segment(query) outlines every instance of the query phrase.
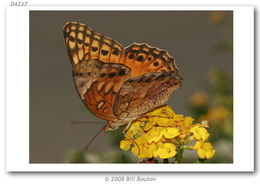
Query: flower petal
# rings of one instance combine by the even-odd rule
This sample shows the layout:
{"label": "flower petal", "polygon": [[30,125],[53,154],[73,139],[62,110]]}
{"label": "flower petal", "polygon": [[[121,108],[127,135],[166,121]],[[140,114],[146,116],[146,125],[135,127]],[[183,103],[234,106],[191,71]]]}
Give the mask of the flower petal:
{"label": "flower petal", "polygon": [[168,128],[164,128],[166,129],[162,131],[163,135],[167,138],[172,139],[170,138],[174,138],[180,134],[179,130],[177,128],[167,127]]}
{"label": "flower petal", "polygon": [[158,156],[162,159],[170,158],[175,156],[176,154],[176,146],[174,144],[170,143],[166,143],[162,146],[164,147],[159,147],[157,151],[155,151],[154,155],[157,156]]}
{"label": "flower petal", "polygon": [[213,149],[213,147],[209,142],[197,141],[197,142],[194,147],[197,151],[199,157],[203,159],[205,158],[210,159],[215,155],[215,149]]}
{"label": "flower petal", "polygon": [[125,139],[126,140],[121,140],[120,143],[120,148],[125,151],[129,150],[131,146],[132,142],[131,140]]}
{"label": "flower petal", "polygon": [[197,125],[196,126],[191,128],[190,131],[197,140],[201,140],[201,138],[204,142],[205,141],[208,139],[209,135],[208,131],[204,128]]}

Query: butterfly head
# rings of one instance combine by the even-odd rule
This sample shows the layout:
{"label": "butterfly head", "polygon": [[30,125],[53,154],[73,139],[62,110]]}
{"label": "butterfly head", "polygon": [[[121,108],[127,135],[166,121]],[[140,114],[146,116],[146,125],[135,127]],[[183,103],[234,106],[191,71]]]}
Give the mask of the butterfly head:
{"label": "butterfly head", "polygon": [[128,117],[127,113],[122,114],[124,115],[123,117],[121,116],[122,119],[109,120],[108,119],[107,124],[104,128],[104,131],[112,131],[118,129],[119,127],[131,122],[135,120],[136,119],[138,118],[136,117]]}

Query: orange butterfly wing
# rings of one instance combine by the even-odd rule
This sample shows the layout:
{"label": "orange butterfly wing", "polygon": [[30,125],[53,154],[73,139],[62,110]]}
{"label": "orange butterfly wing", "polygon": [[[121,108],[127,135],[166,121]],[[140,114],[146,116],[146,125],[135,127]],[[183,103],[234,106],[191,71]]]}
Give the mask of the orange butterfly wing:
{"label": "orange butterfly wing", "polygon": [[161,50],[157,48],[154,48],[146,44],[139,44],[135,43],[125,48],[124,52],[124,56],[123,63],[132,69],[131,77],[134,77],[139,76],[145,74],[149,72],[172,71],[179,72],[176,66],[174,58],[171,57],[165,50]]}
{"label": "orange butterfly wing", "polygon": [[67,22],[65,25],[63,30],[66,48],[73,68],[73,78],[79,94],[83,102],[93,114],[100,118],[107,120],[111,120],[116,119],[113,112],[112,107],[117,93],[124,82],[130,75],[130,69],[123,65],[119,65],[121,59],[123,59],[123,47],[118,42],[98,33],[94,32],[94,30],[85,24],[74,22]]}
{"label": "orange butterfly wing", "polygon": [[124,82],[130,77],[130,69],[124,65],[118,64],[106,64],[96,60],[89,60],[87,61],[82,61],[80,65],[80,69],[76,68],[73,74],[74,81],[79,94],[81,98],[84,103],[92,113],[101,118],[105,120],[115,120],[117,117],[114,115],[112,107],[116,96]]}
{"label": "orange butterfly wing", "polygon": [[[176,90],[181,84],[181,78],[178,70],[176,66],[175,61],[166,51],[151,47],[145,44],[139,44],[135,43],[129,46],[124,49],[118,42],[103,35],[96,33],[90,27],[85,24],[74,22],[69,22],[64,27],[64,35],[67,52],[73,67],[73,76],[75,85],[82,100],[91,112],[100,118],[110,121],[115,124],[115,129],[119,124],[120,120],[125,119],[125,116],[133,118],[152,109],[157,106],[164,104],[175,89]],[[159,95],[162,90],[165,93],[163,98],[156,98],[157,93]],[[163,76],[167,81],[161,81]]]}
{"label": "orange butterfly wing", "polygon": [[65,40],[67,52],[71,61],[73,67],[85,60],[93,59],[97,59],[105,63],[119,63],[123,56],[123,48],[118,42],[98,33],[94,32],[94,30],[85,24],[80,23],[76,22],[69,22],[65,24],[63,31]]}

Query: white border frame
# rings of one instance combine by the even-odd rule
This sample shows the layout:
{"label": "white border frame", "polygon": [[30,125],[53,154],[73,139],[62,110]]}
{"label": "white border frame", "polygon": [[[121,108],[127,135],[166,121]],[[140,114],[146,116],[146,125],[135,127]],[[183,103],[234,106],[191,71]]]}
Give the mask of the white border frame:
{"label": "white border frame", "polygon": [[[40,7],[8,7],[6,13],[6,170],[14,172],[21,171],[37,171],[42,172],[46,171],[75,172],[98,172],[102,171],[115,172],[127,172],[131,171],[138,172],[168,172],[172,171],[185,172],[225,172],[230,171],[234,172],[241,171],[254,171],[254,8],[251,6],[76,6],[68,8],[63,6],[47,7],[42,6]],[[234,89],[234,160],[233,164],[130,164],[39,164],[29,164],[29,10],[186,10],[206,11],[215,10],[229,10],[233,11],[234,37],[234,63],[233,65]],[[19,37],[15,35],[19,27]]]}

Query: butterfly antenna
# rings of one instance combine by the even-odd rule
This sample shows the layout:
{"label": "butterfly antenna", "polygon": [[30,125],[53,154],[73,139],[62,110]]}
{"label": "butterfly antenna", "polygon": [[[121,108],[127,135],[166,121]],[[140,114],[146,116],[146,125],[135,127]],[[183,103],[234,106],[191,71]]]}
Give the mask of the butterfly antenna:
{"label": "butterfly antenna", "polygon": [[101,132],[102,130],[103,132],[103,130],[106,125],[106,124],[101,128],[99,130],[95,135],[96,136],[93,136],[91,140],[89,142],[85,147],[85,150],[88,150],[88,148],[90,145],[94,140]]}
{"label": "butterfly antenna", "polygon": [[107,122],[88,122],[74,121],[69,122],[72,124],[104,124]]}

